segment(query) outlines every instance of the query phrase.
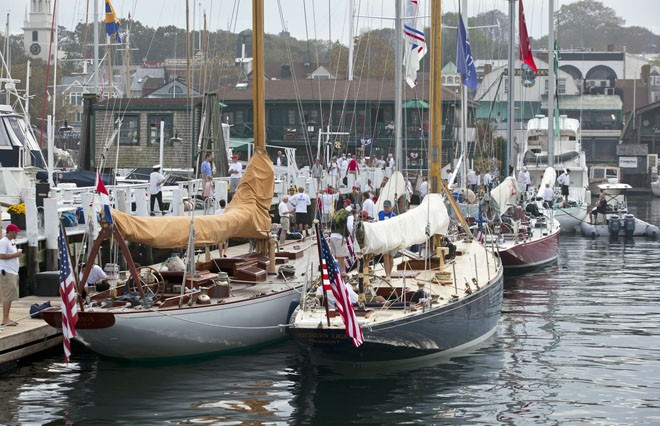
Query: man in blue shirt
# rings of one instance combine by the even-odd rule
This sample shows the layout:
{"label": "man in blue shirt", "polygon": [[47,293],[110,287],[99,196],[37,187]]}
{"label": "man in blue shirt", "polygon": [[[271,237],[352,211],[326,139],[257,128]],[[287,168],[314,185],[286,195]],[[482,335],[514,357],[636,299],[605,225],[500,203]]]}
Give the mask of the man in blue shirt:
{"label": "man in blue shirt", "polygon": [[[391,251],[391,252],[383,254],[383,259],[385,272],[387,281],[391,279],[391,272],[393,268],[393,258],[396,254],[396,250]],[[381,221],[389,219],[397,215],[392,211],[392,204],[390,200],[385,200],[383,203],[383,210],[378,212],[378,217],[379,221]]]}
{"label": "man in blue shirt", "polygon": [[206,178],[206,176],[212,176],[212,170],[211,163],[213,159],[212,153],[207,153],[204,161],[202,162],[201,167],[201,176],[202,182],[205,182]]}

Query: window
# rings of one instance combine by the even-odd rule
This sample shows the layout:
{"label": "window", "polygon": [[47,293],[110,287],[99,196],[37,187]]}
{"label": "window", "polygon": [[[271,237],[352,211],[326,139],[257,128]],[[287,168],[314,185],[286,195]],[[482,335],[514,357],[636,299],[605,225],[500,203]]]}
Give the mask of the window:
{"label": "window", "polygon": [[293,109],[287,111],[287,124],[290,125],[296,125],[297,123],[297,119],[296,121],[297,115],[297,111]]}
{"label": "window", "polygon": [[32,41],[34,42],[38,42],[38,31],[32,31]]}
{"label": "window", "polygon": [[557,93],[561,94],[565,94],[566,92],[566,79],[558,79],[557,82]]}
{"label": "window", "polygon": [[71,92],[69,95],[69,103],[73,105],[82,105],[83,103],[83,94],[80,92]]}
{"label": "window", "polygon": [[660,76],[654,76],[653,79],[653,85],[658,86],[660,86]]}
{"label": "window", "polygon": [[177,86],[172,86],[169,90],[169,94],[173,95],[173,97],[176,97],[183,96],[183,90],[181,87]]}
{"label": "window", "polygon": [[115,116],[115,120],[122,118],[121,128],[119,134],[119,145],[139,145],[140,141],[140,136],[139,115],[135,114],[129,115],[124,115],[123,118],[118,114]]}
{"label": "window", "polygon": [[164,141],[167,142],[173,137],[173,114],[148,114],[148,133],[147,144],[160,144],[160,122],[163,121],[164,123]]}

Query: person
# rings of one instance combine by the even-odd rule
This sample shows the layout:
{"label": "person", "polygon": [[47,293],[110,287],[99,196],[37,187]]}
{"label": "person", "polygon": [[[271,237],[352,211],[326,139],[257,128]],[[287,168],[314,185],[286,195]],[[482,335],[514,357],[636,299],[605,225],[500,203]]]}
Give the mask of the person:
{"label": "person", "polygon": [[486,192],[489,193],[491,192],[493,181],[494,179],[492,173],[491,175],[489,171],[484,174],[483,181],[484,187]]}
{"label": "person", "polygon": [[385,170],[387,163],[383,154],[380,158],[377,162],[377,167],[381,169],[381,170]]}
{"label": "person", "polygon": [[278,151],[277,154],[275,162],[276,167],[277,166],[286,166],[286,157],[283,155],[282,151]]}
{"label": "person", "polygon": [[365,192],[371,194],[374,192],[374,188],[372,184],[372,180],[371,179],[367,179],[367,183],[363,186],[362,191],[363,192]]}
{"label": "person", "polygon": [[161,187],[165,181],[165,177],[160,173],[161,165],[157,164],[153,166],[153,170],[150,176],[149,183],[150,205],[150,211],[151,216],[155,216],[155,202],[158,201],[159,210],[163,216],[166,213],[163,210],[162,192]]}
{"label": "person", "polygon": [[352,207],[349,204],[344,208],[337,210],[333,216],[331,222],[331,232],[329,242],[330,249],[336,259],[341,271],[342,275],[346,274],[345,258],[349,256],[348,246],[346,238],[349,235],[347,226],[348,218],[351,214]]}
{"label": "person", "polygon": [[351,202],[356,208],[359,208],[361,203],[362,203],[362,193],[359,192],[357,186],[353,186],[352,188],[352,192],[348,194],[348,198]]}
{"label": "person", "polygon": [[213,177],[212,176],[212,168],[211,164],[213,157],[212,153],[207,153],[204,160],[201,165],[201,173],[203,181],[206,181],[206,177],[209,176]]}
{"label": "person", "polygon": [[390,153],[388,157],[388,165],[390,168],[394,168],[395,164],[395,160],[392,154]]}
{"label": "person", "polygon": [[[228,248],[228,241],[224,240],[226,241],[220,241],[218,244],[219,257],[227,257],[226,253]],[[226,206],[226,200],[222,199],[219,202],[219,207],[215,212],[215,214],[223,214],[225,210]]]}
{"label": "person", "polygon": [[347,174],[349,174],[353,175],[355,180],[357,180],[357,176],[359,173],[359,166],[355,155],[352,155],[350,160],[347,165]]}
{"label": "person", "polygon": [[[352,305],[358,302],[358,296],[348,281],[345,281],[345,286],[349,295],[349,299]],[[336,300],[332,291],[326,291],[328,302],[328,308],[335,308],[336,304]],[[321,302],[323,298],[323,286],[319,285],[316,290],[316,296]],[[338,260],[340,266],[344,264]]]}
{"label": "person", "polygon": [[467,187],[471,190],[476,193],[477,180],[477,176],[475,170],[470,170],[468,171],[466,179],[467,179]]}
{"label": "person", "polygon": [[299,225],[301,233],[304,229],[306,236],[309,236],[309,228],[310,222],[308,218],[307,206],[311,205],[311,200],[308,195],[304,193],[304,189],[302,186],[298,188],[298,193],[290,200],[292,205],[295,209],[296,223]]}
{"label": "person", "polygon": [[550,187],[550,183],[546,183],[544,190],[542,194],[543,202],[543,206],[546,208],[552,208],[554,203],[554,190]]}
{"label": "person", "polygon": [[327,188],[325,192],[321,196],[321,210],[322,214],[321,218],[321,222],[324,227],[327,227],[330,221],[331,213],[333,209],[333,205],[339,197],[339,194],[334,192],[331,188]]}
{"label": "person", "polygon": [[373,219],[375,216],[374,212],[375,206],[375,205],[369,193],[364,191],[363,196],[362,210],[367,213],[369,219]]}
{"label": "person", "polygon": [[339,164],[336,157],[332,157],[332,159],[328,167],[329,183],[333,188],[337,188],[339,175]]}
{"label": "person", "polygon": [[570,169],[566,169],[557,179],[557,181],[561,186],[561,194],[564,198],[564,206],[568,206],[568,200],[570,180]]}
{"label": "person", "polygon": [[394,133],[395,128],[394,123],[393,121],[390,121],[385,127],[388,136],[392,136]]}
{"label": "person", "polygon": [[597,202],[596,206],[591,210],[589,215],[591,224],[597,224],[598,218],[598,213],[605,217],[607,210],[607,202],[605,193],[601,193]]}
{"label": "person", "polygon": [[[378,213],[378,217],[379,221],[389,220],[397,215],[392,211],[392,204],[390,200],[384,200],[383,205],[383,209]],[[383,254],[384,267],[386,276],[384,277],[388,280],[392,279],[391,278],[391,272],[393,268],[393,258],[396,254],[396,250]]]}
{"label": "person", "polygon": [[317,158],[314,164],[311,169],[311,173],[312,177],[316,180],[317,186],[316,185],[317,191],[321,186],[321,181],[323,172],[323,168],[321,164],[321,160]]}
{"label": "person", "polygon": [[527,192],[531,183],[531,178],[528,170],[526,166],[524,166],[520,171],[517,178],[520,188],[525,192]]}
{"label": "person", "polygon": [[278,210],[280,218],[280,235],[279,241],[281,245],[286,241],[287,235],[290,230],[290,216],[293,210],[290,209],[289,203],[289,197],[285,194],[282,198],[278,206]]}
{"label": "person", "polygon": [[15,224],[9,224],[6,229],[6,234],[0,241],[0,300],[2,303],[3,316],[1,326],[15,326],[19,323],[10,319],[11,302],[18,300],[19,296],[19,259],[23,250],[16,247],[15,240],[17,235],[20,230]]}
{"label": "person", "polygon": [[228,172],[230,176],[230,192],[233,193],[235,192],[240,181],[242,173],[242,164],[238,161],[239,155],[231,155],[232,162],[229,167]]}
{"label": "person", "polygon": [[213,196],[214,190],[214,184],[212,175],[206,175],[205,179],[203,192],[202,195],[205,200]]}
{"label": "person", "polygon": [[347,157],[346,154],[343,154],[341,159],[339,161],[339,168],[341,181],[343,185],[347,185],[347,179],[345,179],[347,171],[348,163]]}
{"label": "person", "polygon": [[423,177],[419,189],[420,203],[425,197],[429,191],[429,185],[427,177]]}
{"label": "person", "polygon": [[[95,286],[96,292],[101,292],[110,289],[110,285],[107,281],[108,277],[104,270],[97,264],[93,264],[91,268],[84,286],[85,293],[90,285]],[[82,280],[83,276],[83,270],[86,265],[84,263],[79,265],[79,280]]]}

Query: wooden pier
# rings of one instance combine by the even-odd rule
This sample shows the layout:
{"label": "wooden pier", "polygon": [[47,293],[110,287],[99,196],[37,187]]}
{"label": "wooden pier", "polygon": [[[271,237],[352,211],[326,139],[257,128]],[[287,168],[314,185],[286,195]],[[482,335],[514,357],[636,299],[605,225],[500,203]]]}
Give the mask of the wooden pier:
{"label": "wooden pier", "polygon": [[49,300],[53,306],[59,306],[60,302],[59,297],[52,297],[28,296],[13,302],[10,315],[12,319],[19,323],[15,326],[0,326],[0,370],[4,365],[14,363],[23,358],[62,344],[62,336],[60,331],[48,325],[44,320],[30,318],[29,313],[30,306],[35,303],[43,303]]}

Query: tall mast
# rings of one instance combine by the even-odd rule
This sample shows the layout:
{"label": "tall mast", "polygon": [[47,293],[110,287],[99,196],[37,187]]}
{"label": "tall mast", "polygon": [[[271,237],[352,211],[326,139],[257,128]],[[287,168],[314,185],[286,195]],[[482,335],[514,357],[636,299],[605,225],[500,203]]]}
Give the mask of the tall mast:
{"label": "tall mast", "polygon": [[[468,96],[467,85],[461,82],[461,138],[463,158],[461,166],[461,175],[462,179],[461,186],[463,188],[467,188],[468,159],[467,138]],[[465,29],[465,40],[468,41],[467,8],[467,0],[462,0],[461,2],[460,19],[463,20],[463,24]],[[462,53],[465,57],[465,52]]]}
{"label": "tall mast", "polygon": [[440,192],[440,185],[442,162],[442,100],[441,73],[442,64],[441,51],[441,0],[431,1],[431,23],[430,78],[430,136],[429,140],[430,154],[429,169],[431,192]]}
{"label": "tall mast", "polygon": [[555,43],[554,24],[554,0],[549,0],[549,23],[548,46],[548,94],[547,98],[548,112],[548,125],[547,130],[548,140],[547,144],[548,148],[548,167],[554,167],[554,140],[555,132],[554,125],[555,89],[556,79],[554,66],[555,56],[554,47]]}
{"label": "tall mast", "polygon": [[402,41],[403,30],[402,26],[401,5],[401,0],[396,0],[395,3],[395,66],[395,100],[394,104],[395,116],[395,166],[398,171],[402,170],[403,151],[402,138],[402,88],[403,84],[402,75],[403,58]]}
{"label": "tall mast", "polygon": [[[349,0],[349,4],[348,8],[349,12],[349,37],[348,70],[348,80],[352,82],[354,78],[353,71],[354,41],[354,0]],[[329,42],[332,44],[331,34]],[[330,2],[329,7],[330,9]]]}
{"label": "tall mast", "polygon": [[512,155],[514,139],[515,109],[514,83],[515,75],[515,61],[514,57],[515,47],[515,0],[509,0],[509,20],[510,18],[509,37],[508,64],[507,95],[508,107],[506,153],[506,157],[503,163],[503,176],[509,176],[509,165],[512,164]]}
{"label": "tall mast", "polygon": [[94,44],[94,92],[97,96],[99,93],[99,34],[99,24],[98,20],[99,16],[98,11],[98,4],[99,0],[93,0],[94,5],[93,10],[94,18],[93,20]]}
{"label": "tall mast", "polygon": [[253,86],[254,102],[253,106],[254,138],[255,148],[265,148],[265,117],[264,94],[264,70],[263,47],[264,24],[263,19],[263,12],[264,0],[253,0],[253,16],[252,53],[254,65],[253,82]]}

